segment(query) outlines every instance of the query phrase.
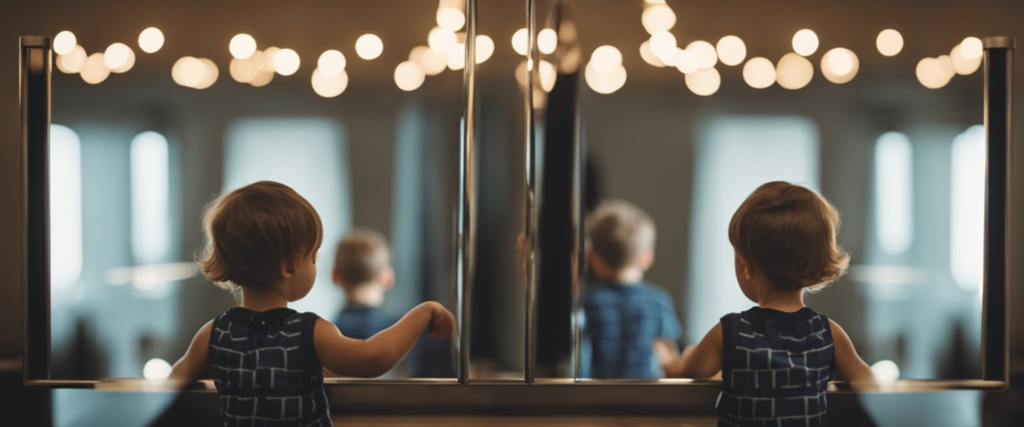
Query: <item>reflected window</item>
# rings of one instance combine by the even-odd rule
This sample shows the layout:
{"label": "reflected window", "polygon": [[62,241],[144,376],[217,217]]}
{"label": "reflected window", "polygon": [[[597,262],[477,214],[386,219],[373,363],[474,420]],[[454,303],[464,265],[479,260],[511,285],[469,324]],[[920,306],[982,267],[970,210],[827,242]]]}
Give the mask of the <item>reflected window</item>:
{"label": "reflected window", "polygon": [[76,283],[82,271],[83,258],[81,146],[80,138],[76,132],[65,126],[54,124],[50,129],[49,173],[50,187],[49,199],[51,216],[50,233],[51,288],[55,298]]}
{"label": "reflected window", "polygon": [[135,136],[130,146],[131,206],[131,246],[133,256],[137,264],[148,264],[160,261],[167,255],[170,242],[169,217],[169,160],[167,139],[160,133],[149,131]]}
{"label": "reflected window", "polygon": [[817,126],[810,120],[797,116],[723,116],[710,119],[697,136],[691,232],[689,295],[692,301],[700,301],[687,309],[688,329],[692,331],[705,331],[713,327],[723,313],[744,311],[753,304],[743,294],[736,282],[733,249],[727,237],[728,225],[733,214],[747,196],[759,186],[770,181],[781,180],[817,189],[820,181],[819,138]]}
{"label": "reflected window", "polygon": [[224,192],[261,180],[270,180],[280,182],[291,187],[309,201],[320,215],[323,225],[323,241],[319,254],[316,282],[309,295],[292,305],[297,311],[311,311],[330,318],[340,309],[343,296],[332,284],[331,275],[335,246],[344,233],[351,228],[350,193],[346,147],[346,137],[343,127],[334,120],[320,118],[246,118],[233,121],[227,128],[225,149]]}
{"label": "reflected window", "polygon": [[950,264],[952,276],[959,287],[966,290],[979,289],[982,282],[983,272],[984,237],[983,233],[985,194],[985,158],[986,152],[984,126],[974,125],[956,137],[952,143],[951,188],[951,211]]}
{"label": "reflected window", "polygon": [[898,132],[887,132],[879,137],[875,145],[874,159],[875,167],[875,217],[877,238],[880,246],[887,254],[900,254],[908,250],[911,245],[913,237],[912,219],[913,215],[913,185],[912,181],[913,171],[913,155],[910,140],[905,134]]}

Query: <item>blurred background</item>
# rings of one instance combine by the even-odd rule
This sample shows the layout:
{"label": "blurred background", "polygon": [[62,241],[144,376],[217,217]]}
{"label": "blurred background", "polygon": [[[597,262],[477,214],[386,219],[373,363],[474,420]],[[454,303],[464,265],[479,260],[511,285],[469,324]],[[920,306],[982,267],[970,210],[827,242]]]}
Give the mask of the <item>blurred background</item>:
{"label": "blurred background", "polygon": [[[0,337],[0,355],[16,367],[21,345],[20,153],[15,46],[19,35],[73,33],[53,40],[57,56],[52,85],[52,377],[65,378],[157,376],[182,354],[199,326],[235,303],[232,296],[207,282],[191,263],[202,238],[199,215],[215,194],[264,178],[285,182],[309,199],[324,219],[325,235],[314,292],[292,307],[331,319],[344,305],[343,293],[329,281],[336,240],[354,227],[373,227],[388,238],[398,279],[383,308],[397,316],[425,299],[454,305],[455,222],[463,75],[459,55],[466,29],[435,0],[313,1],[291,6],[266,1],[103,2],[6,2],[0,8],[9,56],[0,63],[0,192],[9,202],[0,207],[0,266],[9,274],[0,291]],[[840,242],[853,256],[849,274],[807,302],[845,327],[864,359],[906,379],[980,378],[982,234],[984,145],[981,72],[975,37],[1021,34],[1024,4],[1011,0],[829,3],[791,0],[714,2],[588,0],[567,3],[578,42],[579,104],[592,200],[627,199],[647,211],[657,223],[656,261],[646,278],[671,293],[688,344],[697,341],[725,313],[750,307],[735,283],[726,227],[734,209],[758,184],[778,178],[811,186],[826,195],[844,215]],[[522,83],[525,1],[480,0],[477,77],[479,202],[472,352],[475,378],[522,377],[524,306],[515,240],[523,225],[525,101]],[[537,67],[542,91],[573,81],[553,62]],[[1012,330],[1013,372],[1024,372],[1024,337]],[[538,1],[538,28],[551,27],[553,2]],[[570,342],[556,337],[539,349],[567,356]],[[1024,244],[1023,227],[1014,227],[1011,242]],[[538,34],[538,47],[546,53],[551,34]],[[1011,292],[1012,307],[1024,307],[1021,292]],[[418,375],[418,366],[404,366],[399,376]],[[1010,309],[1012,324],[1021,324],[1021,310]],[[567,319],[541,328],[568,329]],[[1024,273],[1013,264],[1011,278]]]}

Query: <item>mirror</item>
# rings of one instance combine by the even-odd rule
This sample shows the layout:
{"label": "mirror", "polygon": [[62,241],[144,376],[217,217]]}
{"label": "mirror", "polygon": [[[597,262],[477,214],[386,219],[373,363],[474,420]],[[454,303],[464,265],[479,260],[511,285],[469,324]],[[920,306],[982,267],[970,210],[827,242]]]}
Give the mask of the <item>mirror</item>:
{"label": "mirror", "polygon": [[[657,378],[663,375],[649,350],[632,370],[595,372],[597,352],[624,352],[625,342],[636,339],[638,352],[651,346],[651,333],[679,346],[698,343],[723,315],[756,306],[744,296],[736,282],[733,250],[728,239],[729,220],[740,204],[758,185],[780,179],[812,188],[828,198],[843,215],[838,243],[852,255],[848,273],[821,292],[806,295],[806,303],[844,327],[859,353],[881,378],[968,379],[981,378],[983,241],[985,172],[981,55],[978,39],[922,37],[905,33],[907,44],[881,24],[856,32],[832,28],[830,15],[814,22],[785,20],[781,11],[748,4],[745,14],[729,14],[710,6],[661,1],[600,3],[572,8],[581,54],[578,101],[591,181],[600,183],[599,200],[627,200],[651,217],[656,230],[652,264],[636,282],[646,283],[674,312],[656,320],[658,332],[618,335],[632,326],[610,313],[614,326],[594,324],[611,309],[587,308],[587,295],[605,285],[591,264],[582,294],[586,322],[582,329],[582,378]],[[805,46],[806,25],[818,33]],[[898,8],[892,16],[915,12]]]}

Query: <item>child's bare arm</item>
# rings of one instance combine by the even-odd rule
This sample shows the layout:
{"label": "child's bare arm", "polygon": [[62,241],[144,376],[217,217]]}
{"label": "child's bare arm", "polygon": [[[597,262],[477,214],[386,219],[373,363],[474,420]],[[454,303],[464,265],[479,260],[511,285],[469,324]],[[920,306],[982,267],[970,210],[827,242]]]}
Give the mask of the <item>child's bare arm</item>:
{"label": "child's bare arm", "polygon": [[698,378],[708,378],[717,374],[721,369],[721,363],[723,340],[721,323],[718,323],[711,329],[697,346],[689,346],[683,351],[682,356],[670,363],[662,365],[667,377]]}
{"label": "child's bare arm", "polygon": [[342,335],[336,326],[328,321],[319,318],[314,333],[314,344],[316,355],[323,366],[330,372],[347,377],[372,378],[382,375],[398,364],[410,351],[425,328],[430,327],[430,336],[437,338],[446,338],[451,336],[455,329],[455,320],[451,313],[435,302],[427,302],[414,308],[395,324],[366,340],[351,339]]}
{"label": "child's bare arm", "polygon": [[844,330],[836,323],[830,320],[835,350],[834,354],[836,370],[840,377],[850,383],[852,387],[871,387],[877,385],[873,374],[870,368],[858,355],[851,340]]}
{"label": "child's bare arm", "polygon": [[213,319],[198,331],[184,356],[175,363],[169,378],[173,380],[187,381],[190,382],[206,377],[209,369],[209,347],[210,337],[213,325]]}

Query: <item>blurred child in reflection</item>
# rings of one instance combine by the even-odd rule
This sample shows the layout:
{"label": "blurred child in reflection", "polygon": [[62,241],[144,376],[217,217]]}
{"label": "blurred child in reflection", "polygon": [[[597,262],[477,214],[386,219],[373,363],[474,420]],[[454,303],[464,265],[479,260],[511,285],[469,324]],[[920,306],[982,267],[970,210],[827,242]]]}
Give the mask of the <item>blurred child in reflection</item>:
{"label": "blurred child in reflection", "polygon": [[226,425],[332,425],[323,385],[324,369],[350,377],[374,377],[382,375],[401,361],[427,328],[435,338],[449,337],[454,331],[454,317],[437,302],[420,304],[391,327],[367,340],[354,339],[344,335],[331,323],[312,313],[299,313],[287,307],[288,303],[299,300],[309,293],[315,281],[317,253],[322,240],[322,226],[319,216],[307,200],[285,185],[263,180],[220,196],[207,207],[203,220],[205,242],[197,261],[206,276],[223,288],[241,292],[241,306],[225,311],[200,329],[185,354],[174,366],[171,379],[189,381],[211,376],[218,391],[220,406]]}
{"label": "blurred child in reflection", "polygon": [[589,378],[657,378],[663,375],[652,348],[655,342],[673,349],[680,338],[681,330],[670,295],[660,287],[644,282],[644,275],[654,262],[655,228],[653,220],[637,206],[624,201],[609,201],[600,205],[590,217],[587,223],[591,248],[588,258],[592,280],[588,283],[583,298],[585,320],[584,335],[591,345]]}
{"label": "blurred child in reflection", "polygon": [[744,312],[725,315],[697,346],[687,346],[681,357],[675,358],[671,349],[656,348],[668,376],[692,378],[710,377],[721,371],[723,390],[717,404],[720,426],[804,425],[811,426],[828,425],[825,391],[834,371],[857,387],[874,383],[872,372],[857,354],[850,339],[839,325],[804,305],[803,293],[820,289],[843,274],[849,264],[849,256],[837,243],[840,216],[830,203],[809,189],[783,182],[770,182],[756,189],[741,205],[732,218],[728,232],[735,254],[735,274],[743,294],[758,305]]}

